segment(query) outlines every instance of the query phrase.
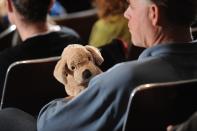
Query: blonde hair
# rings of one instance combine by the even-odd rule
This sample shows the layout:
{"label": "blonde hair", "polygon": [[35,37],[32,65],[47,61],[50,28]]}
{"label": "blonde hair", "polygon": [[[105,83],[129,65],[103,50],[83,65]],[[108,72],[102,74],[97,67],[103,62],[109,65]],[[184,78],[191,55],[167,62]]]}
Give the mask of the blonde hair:
{"label": "blonde hair", "polygon": [[125,0],[94,0],[95,4],[95,5],[98,9],[98,13],[99,17],[105,17],[113,15],[116,15],[123,14],[126,9],[128,6],[127,1]]}

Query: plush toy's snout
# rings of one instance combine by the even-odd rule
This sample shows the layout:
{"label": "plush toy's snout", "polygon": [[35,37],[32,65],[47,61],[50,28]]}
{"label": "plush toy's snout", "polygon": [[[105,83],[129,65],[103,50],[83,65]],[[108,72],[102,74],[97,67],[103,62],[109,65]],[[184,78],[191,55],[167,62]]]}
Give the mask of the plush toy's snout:
{"label": "plush toy's snout", "polygon": [[74,44],[67,46],[64,50],[61,56],[61,58],[58,62],[55,67],[54,74],[55,78],[65,86],[65,89],[68,95],[72,96],[76,96],[78,94],[87,87],[87,85],[91,78],[98,74],[102,72],[97,65],[100,65],[104,61],[99,50],[96,48],[92,46],[84,46],[77,44]]}

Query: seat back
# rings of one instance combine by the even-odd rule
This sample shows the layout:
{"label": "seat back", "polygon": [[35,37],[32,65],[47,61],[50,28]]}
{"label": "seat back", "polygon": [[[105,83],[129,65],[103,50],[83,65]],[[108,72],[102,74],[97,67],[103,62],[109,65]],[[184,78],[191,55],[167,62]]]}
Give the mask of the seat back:
{"label": "seat back", "polygon": [[121,40],[117,39],[114,39],[109,43],[100,47],[99,48],[100,51],[104,59],[104,61],[100,67],[102,71],[106,71],[107,70],[116,64],[122,62],[126,61],[127,48],[123,42]]}
{"label": "seat back", "polygon": [[192,30],[192,35],[194,40],[196,40],[197,38],[197,26],[195,27],[193,27]]}
{"label": "seat back", "polygon": [[136,88],[131,94],[128,106],[126,118],[124,124],[123,131],[146,131],[144,130],[153,131],[166,131],[166,127],[169,125],[174,124],[178,124],[184,121],[197,110],[197,79],[193,79],[195,80],[190,80],[164,83],[148,84],[142,85]]}
{"label": "seat back", "polygon": [[196,21],[192,24],[191,28],[191,32],[194,40],[196,40],[197,38],[197,21]]}
{"label": "seat back", "polygon": [[91,5],[92,0],[59,0],[59,1],[66,10],[66,12],[70,13],[75,12],[82,11],[83,10],[87,10],[91,8],[92,8],[92,3]]}
{"label": "seat back", "polygon": [[19,61],[12,64],[8,68],[4,84],[2,97],[1,102],[1,108],[10,107],[16,107],[21,109],[31,114],[36,116],[42,107],[50,101],[57,98],[64,97],[66,96],[65,91],[63,85],[58,82],[53,76],[53,71],[57,61],[59,60],[59,57],[53,57],[49,58],[39,59],[29,60]]}
{"label": "seat back", "polygon": [[14,34],[16,30],[16,26],[15,25],[11,25],[11,26],[7,28],[7,29],[0,33],[0,51],[1,51],[12,46],[12,42]]}
{"label": "seat back", "polygon": [[69,27],[73,29],[77,32],[78,32],[81,37],[83,41],[87,43],[89,38],[90,33],[93,25],[98,18],[97,15],[97,11],[94,9],[89,9],[91,10],[87,10],[73,13],[68,14],[64,16],[55,17],[51,17],[50,20],[54,21],[56,24],[65,26]]}

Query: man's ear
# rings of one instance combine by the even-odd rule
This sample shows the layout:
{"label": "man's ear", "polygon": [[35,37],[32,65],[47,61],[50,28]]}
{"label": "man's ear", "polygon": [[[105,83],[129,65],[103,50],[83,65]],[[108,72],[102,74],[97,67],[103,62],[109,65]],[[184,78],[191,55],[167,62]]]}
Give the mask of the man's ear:
{"label": "man's ear", "polygon": [[159,21],[159,19],[160,13],[159,15],[160,11],[159,13],[159,7],[155,4],[151,4],[149,8],[149,17],[152,22],[152,25],[155,25],[153,26],[158,25]]}
{"label": "man's ear", "polygon": [[12,6],[12,1],[10,0],[6,0],[6,5],[8,13],[9,12],[13,12],[13,6],[12,8],[13,4]]}

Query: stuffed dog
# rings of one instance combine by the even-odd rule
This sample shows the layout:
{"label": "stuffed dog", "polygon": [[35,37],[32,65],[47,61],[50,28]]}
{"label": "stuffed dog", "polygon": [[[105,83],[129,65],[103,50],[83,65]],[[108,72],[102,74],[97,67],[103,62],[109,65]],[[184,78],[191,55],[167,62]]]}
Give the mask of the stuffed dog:
{"label": "stuffed dog", "polygon": [[66,47],[63,51],[60,59],[57,63],[55,67],[54,73],[54,77],[61,83],[64,84],[66,93],[71,97],[75,97],[76,96],[87,87],[88,83],[92,77],[102,72],[97,65],[101,65],[104,60],[103,59],[99,50],[96,48],[92,46],[84,46],[77,44],[71,44]]}

